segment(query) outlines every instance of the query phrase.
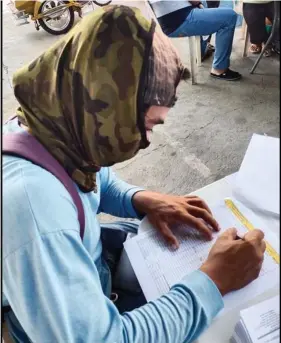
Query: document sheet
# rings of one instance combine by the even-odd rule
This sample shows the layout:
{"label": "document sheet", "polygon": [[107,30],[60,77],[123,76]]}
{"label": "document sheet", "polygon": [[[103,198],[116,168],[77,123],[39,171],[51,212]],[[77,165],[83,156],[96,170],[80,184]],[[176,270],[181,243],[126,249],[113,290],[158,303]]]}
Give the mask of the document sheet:
{"label": "document sheet", "polygon": [[248,207],[272,214],[280,215],[280,144],[280,139],[271,137],[254,134],[252,138],[238,173],[237,172],[236,181],[233,190],[234,197],[239,200]]}
{"label": "document sheet", "polygon": [[[152,228],[146,218],[141,225],[145,225],[146,229],[133,238],[125,242],[125,249],[129,258],[135,273],[141,286],[147,301],[153,300],[168,292],[171,287],[177,283],[186,275],[198,269],[207,258],[210,249],[216,240],[218,234],[214,234],[214,239],[211,241],[206,241],[200,237],[196,231],[184,225],[179,226],[174,231],[180,243],[179,249],[175,251],[167,245],[163,238],[156,230]],[[278,283],[279,265],[266,253],[261,273],[259,278],[243,289],[229,294],[224,297],[225,311],[234,307],[246,301],[268,289],[273,287]],[[227,228],[234,227],[238,229],[240,235],[244,235],[248,231],[236,218],[226,206],[223,200],[211,209],[214,216],[221,225],[221,229],[220,233],[224,232]],[[244,215],[257,227],[262,227],[255,216],[241,204],[236,201],[235,204]],[[265,237],[279,254],[278,241],[275,236],[271,231],[264,228]]]}

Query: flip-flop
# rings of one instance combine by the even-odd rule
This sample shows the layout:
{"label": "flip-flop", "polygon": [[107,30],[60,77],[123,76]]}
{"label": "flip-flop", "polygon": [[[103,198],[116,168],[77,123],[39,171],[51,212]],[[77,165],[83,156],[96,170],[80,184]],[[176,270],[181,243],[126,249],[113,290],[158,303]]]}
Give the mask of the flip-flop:
{"label": "flip-flop", "polygon": [[268,57],[272,56],[272,48],[267,48],[264,53],[265,58],[266,57]]}
{"label": "flip-flop", "polygon": [[255,54],[260,54],[262,50],[262,46],[258,46],[255,44],[251,44],[250,48],[249,49],[250,53]]}
{"label": "flip-flop", "polygon": [[280,41],[276,41],[274,42],[273,42],[272,46],[273,44],[273,46],[272,50],[279,55],[280,55]]}
{"label": "flip-flop", "polygon": [[280,47],[278,47],[274,46],[273,49],[273,50],[276,54],[280,55]]}
{"label": "flip-flop", "polygon": [[213,73],[210,73],[210,75],[211,77],[223,80],[230,81],[236,81],[241,79],[242,75],[240,73],[233,71],[228,68],[224,73],[217,75]]}

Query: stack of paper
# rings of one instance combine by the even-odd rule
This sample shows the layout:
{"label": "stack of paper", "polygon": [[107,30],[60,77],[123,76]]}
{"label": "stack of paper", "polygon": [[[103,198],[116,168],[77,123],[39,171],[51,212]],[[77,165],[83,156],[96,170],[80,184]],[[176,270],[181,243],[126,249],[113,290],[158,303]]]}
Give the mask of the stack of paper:
{"label": "stack of paper", "polygon": [[240,320],[236,326],[234,333],[231,340],[231,343],[280,343],[280,318],[279,299],[279,295],[263,302],[253,306],[240,312]]}
{"label": "stack of paper", "polygon": [[280,142],[279,138],[276,138],[254,134],[247,150],[239,171],[236,177],[236,183],[233,192],[234,196],[250,208],[271,214],[280,215]]}

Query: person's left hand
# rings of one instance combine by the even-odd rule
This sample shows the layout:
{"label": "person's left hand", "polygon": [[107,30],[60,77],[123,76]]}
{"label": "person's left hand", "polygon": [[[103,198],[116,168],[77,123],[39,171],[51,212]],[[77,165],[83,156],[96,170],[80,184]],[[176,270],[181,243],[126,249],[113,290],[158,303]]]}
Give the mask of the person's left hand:
{"label": "person's left hand", "polygon": [[171,230],[171,226],[178,224],[185,224],[199,231],[206,239],[211,240],[213,231],[219,231],[219,226],[217,222],[214,218],[210,210],[205,201],[195,195],[183,196],[165,195],[153,192],[145,191],[141,191],[134,194],[133,201],[134,206],[139,213],[147,215],[148,219],[155,228],[158,229],[167,241],[176,248],[180,245],[179,244],[177,239]]}

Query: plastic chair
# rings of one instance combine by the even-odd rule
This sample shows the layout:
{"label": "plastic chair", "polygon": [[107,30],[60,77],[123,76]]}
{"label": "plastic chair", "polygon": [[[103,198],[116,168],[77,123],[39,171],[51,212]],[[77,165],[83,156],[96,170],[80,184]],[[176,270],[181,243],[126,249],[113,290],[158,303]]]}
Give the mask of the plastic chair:
{"label": "plastic chair", "polygon": [[[201,40],[200,36],[190,36],[192,37],[187,37],[189,42],[190,57],[190,61],[191,79],[193,85],[197,84],[198,68],[201,64]],[[146,8],[150,17],[154,19],[159,26],[160,26],[158,22],[157,18],[153,10],[148,1],[145,1]]]}
{"label": "plastic chair", "polygon": [[233,0],[233,8],[235,12],[243,17],[242,26],[242,35],[244,39],[244,45],[243,50],[242,57],[247,57],[248,55],[248,50],[250,39],[248,28],[245,20],[243,16],[243,1],[241,0]]}

